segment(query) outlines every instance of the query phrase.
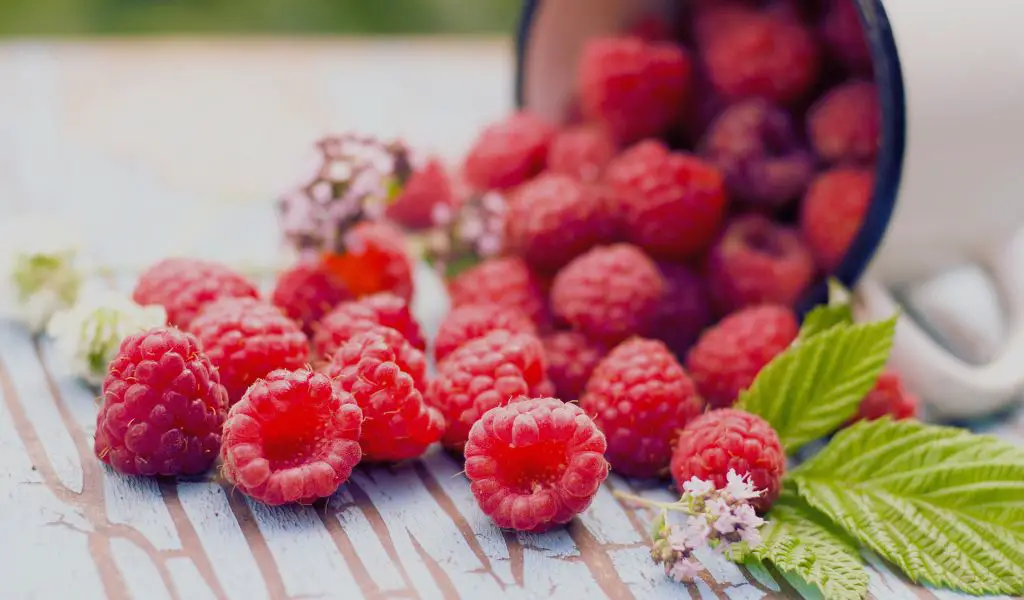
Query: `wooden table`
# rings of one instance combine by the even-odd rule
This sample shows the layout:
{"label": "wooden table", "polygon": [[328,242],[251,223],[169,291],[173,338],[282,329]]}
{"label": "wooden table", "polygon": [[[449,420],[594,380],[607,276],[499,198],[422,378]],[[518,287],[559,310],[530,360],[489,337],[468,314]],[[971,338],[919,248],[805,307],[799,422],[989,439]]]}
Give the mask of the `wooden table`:
{"label": "wooden table", "polygon": [[[99,465],[92,453],[96,394],[70,377],[49,340],[33,340],[24,330],[4,320],[0,330],[0,598],[182,600],[288,598],[685,598],[749,600],[800,595],[789,582],[706,555],[707,573],[694,585],[671,584],[648,558],[645,542],[647,515],[633,513],[611,495],[617,488],[667,500],[671,494],[665,484],[643,485],[612,477],[589,510],[566,529],[539,536],[498,532],[476,507],[456,461],[439,452],[397,469],[361,469],[330,501],[314,507],[269,508],[247,500],[217,476],[177,481],[122,477]],[[399,135],[454,159],[480,125],[508,109],[511,52],[504,41],[305,41],[238,40],[230,42],[159,40],[94,43],[8,43],[0,47],[0,162],[0,220],[19,212],[47,212],[76,225],[91,256],[116,273],[102,284],[130,289],[138,268],[171,253],[197,254],[268,273],[280,260],[270,199],[297,174],[310,141],[325,132],[352,129]],[[956,594],[912,588],[870,554],[872,595],[877,599],[956,598]],[[430,331],[444,310],[443,295],[424,270],[420,272],[416,311]],[[1009,438],[1024,440],[1024,416],[977,425]]]}

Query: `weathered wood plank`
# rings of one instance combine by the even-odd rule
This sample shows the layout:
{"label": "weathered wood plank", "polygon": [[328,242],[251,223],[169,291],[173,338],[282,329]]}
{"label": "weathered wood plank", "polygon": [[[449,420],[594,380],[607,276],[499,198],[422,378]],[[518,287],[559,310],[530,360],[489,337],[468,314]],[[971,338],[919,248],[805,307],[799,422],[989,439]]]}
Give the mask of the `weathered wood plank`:
{"label": "weathered wood plank", "polygon": [[170,573],[174,588],[176,597],[182,600],[217,600],[217,596],[210,588],[190,557],[178,557],[167,560],[167,567]]}
{"label": "weathered wood plank", "polygon": [[83,488],[82,466],[72,438],[61,417],[49,388],[46,376],[36,356],[31,338],[27,330],[10,321],[0,320],[0,359],[6,366],[7,372],[13,374],[11,384],[19,398],[35,437],[41,445],[60,482],[69,490],[75,493],[81,493]]}
{"label": "weathered wood plank", "polygon": [[586,565],[582,562],[579,550],[567,531],[563,530],[555,530],[542,534],[519,533],[517,538],[522,549],[523,575],[523,587],[531,597],[597,598],[606,596]]}
{"label": "weathered wood plank", "polygon": [[269,598],[266,580],[254,558],[252,549],[236,519],[222,487],[214,482],[179,482],[177,486],[177,496],[183,510],[192,525],[225,593],[230,600],[264,600]]}
{"label": "weathered wood plank", "polygon": [[377,529],[370,521],[349,490],[343,488],[329,502],[326,509],[327,515],[336,519],[350,540],[354,541],[354,552],[367,572],[374,586],[382,593],[397,592],[406,588],[403,574],[385,548]]}
{"label": "weathered wood plank", "polygon": [[246,498],[246,503],[278,567],[287,593],[293,596],[306,596],[352,600],[363,597],[359,587],[352,573],[317,513],[312,507],[304,506],[270,507]]}
{"label": "weathered wood plank", "polygon": [[384,468],[362,469],[353,476],[353,480],[368,497],[387,525],[390,538],[407,572],[419,591],[424,584],[433,593],[474,597],[501,596],[502,587],[498,580],[473,550],[467,538],[430,492],[419,474],[407,465],[392,471]]}
{"label": "weathered wood plank", "polygon": [[121,475],[104,465],[102,476],[107,517],[111,523],[127,525],[140,532],[159,550],[181,549],[181,541],[176,527],[164,502],[158,485],[155,479]]}
{"label": "weathered wood plank", "polygon": [[120,537],[116,537],[110,540],[111,552],[123,578],[132,600],[172,600],[172,597],[161,577],[160,573],[147,554],[130,541]]}

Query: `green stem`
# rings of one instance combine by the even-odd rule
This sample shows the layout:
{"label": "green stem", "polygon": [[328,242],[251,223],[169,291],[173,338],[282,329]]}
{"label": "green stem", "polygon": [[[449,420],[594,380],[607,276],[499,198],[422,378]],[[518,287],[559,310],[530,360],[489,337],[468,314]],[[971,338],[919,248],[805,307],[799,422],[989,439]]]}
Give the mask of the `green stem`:
{"label": "green stem", "polygon": [[697,514],[685,508],[680,502],[662,502],[648,499],[619,491],[614,491],[613,494],[617,498],[629,501],[644,506],[654,508],[658,508],[686,514]]}

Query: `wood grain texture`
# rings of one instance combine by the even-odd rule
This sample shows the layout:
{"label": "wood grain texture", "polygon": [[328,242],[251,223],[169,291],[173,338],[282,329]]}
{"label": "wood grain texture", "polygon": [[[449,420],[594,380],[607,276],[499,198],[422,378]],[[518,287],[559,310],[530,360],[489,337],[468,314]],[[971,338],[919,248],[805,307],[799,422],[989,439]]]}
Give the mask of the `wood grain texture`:
{"label": "wood grain texture", "polygon": [[[649,512],[624,505],[611,492],[621,490],[663,500],[673,498],[666,483],[634,482],[612,476],[586,513],[563,529],[540,535],[502,532],[476,507],[458,461],[439,451],[395,468],[361,468],[335,496],[312,507],[269,508],[249,501],[216,475],[177,481],[122,477],[99,464],[92,453],[97,393],[73,378],[49,341],[32,339],[22,328],[0,321],[0,541],[0,595],[3,599],[56,598],[132,600],[246,600],[316,598],[500,599],[567,598],[746,600],[801,597],[797,584],[763,571],[749,572],[708,553],[702,557],[708,569],[696,584],[672,584],[650,560],[645,541]],[[0,45],[0,76],[13,90],[0,98],[0,216],[41,210],[78,225],[90,257],[118,272],[98,283],[129,290],[139,267],[168,254],[195,254],[264,272],[280,260],[271,200],[278,186],[291,181],[311,140],[327,131],[353,128],[386,135],[399,134],[451,158],[466,147],[482,123],[505,112],[510,97],[509,50],[505,41],[411,41],[341,42],[158,40],[149,42],[61,43],[10,42]],[[911,586],[869,554],[873,598],[951,600],[961,595]],[[423,268],[417,272],[416,314],[431,333],[446,308],[440,286]],[[1024,411],[976,427],[1024,444]]]}

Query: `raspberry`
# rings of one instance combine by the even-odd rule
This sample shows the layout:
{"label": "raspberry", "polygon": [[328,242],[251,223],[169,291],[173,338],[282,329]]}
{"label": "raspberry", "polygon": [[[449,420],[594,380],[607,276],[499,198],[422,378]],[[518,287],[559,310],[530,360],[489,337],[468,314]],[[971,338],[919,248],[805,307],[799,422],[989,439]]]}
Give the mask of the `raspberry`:
{"label": "raspberry", "polygon": [[778,13],[749,11],[720,21],[714,29],[708,27],[700,43],[702,55],[710,81],[721,94],[730,99],[761,97],[780,104],[790,104],[803,98],[816,82],[820,64],[819,50],[811,33],[795,19]]}
{"label": "raspberry", "polygon": [[756,98],[736,103],[729,107],[714,120],[700,143],[702,156],[722,170],[729,198],[744,201],[756,207],[778,208],[800,197],[814,174],[815,160],[803,143],[788,112],[762,99]]}
{"label": "raspberry", "polygon": [[678,120],[690,94],[692,75],[692,62],[688,53],[682,48],[670,42],[647,42],[638,37],[621,37],[617,38],[596,38],[586,42],[579,61],[577,82],[584,116],[589,120],[602,123],[616,140],[622,143],[631,143],[644,138],[659,136]]}
{"label": "raspberry", "polygon": [[228,393],[229,404],[236,403],[255,380],[274,370],[300,368],[308,362],[309,354],[308,340],[301,330],[276,307],[252,298],[226,298],[208,304],[192,322],[189,331],[199,339],[203,349],[219,372],[221,381]]}
{"label": "raspberry", "polygon": [[444,166],[438,159],[431,159],[421,169],[414,172],[397,197],[388,207],[386,213],[387,217],[394,221],[412,229],[424,229],[433,226],[433,210],[436,205],[452,206],[455,201],[452,183]]}
{"label": "raspberry", "polygon": [[704,251],[714,238],[724,216],[726,201],[722,176],[715,167],[692,155],[669,151],[661,142],[645,141],[632,147],[614,160],[607,169],[605,179],[616,191],[617,213],[623,220],[627,238],[653,256],[669,259],[684,259],[693,257]]}
{"label": "raspberry", "polygon": [[335,388],[327,376],[304,369],[295,371],[278,370],[257,381],[231,409],[224,425],[224,444],[221,451],[224,476],[243,493],[268,505],[278,505],[295,502],[309,504],[319,498],[331,496],[348,478],[361,457],[359,441],[362,418],[361,410],[350,395]]}
{"label": "raspberry", "polygon": [[818,156],[828,162],[868,162],[874,160],[879,149],[881,121],[878,91],[874,83],[866,81],[850,81],[829,90],[809,111],[807,117],[807,130],[810,141]]}
{"label": "raspberry", "polygon": [[648,42],[665,42],[675,40],[675,32],[671,23],[660,14],[648,14],[639,19],[627,30],[629,35],[637,37]]}
{"label": "raspberry", "polygon": [[565,401],[578,400],[595,367],[607,353],[607,349],[601,344],[592,341],[582,334],[575,332],[556,332],[542,338],[548,365],[548,375],[554,385],[556,396]]}
{"label": "raspberry", "polygon": [[190,322],[207,303],[223,297],[260,297],[257,288],[243,276],[218,263],[203,260],[186,258],[169,258],[158,262],[144,271],[137,282],[132,295],[134,301],[141,305],[162,305],[166,310],[169,324],[186,329]]}
{"label": "raspberry", "polygon": [[799,233],[792,228],[778,224],[760,215],[748,214],[736,218],[728,225],[721,238],[710,252],[707,265],[709,286],[716,306],[722,315],[752,305],[769,303],[793,306],[799,300],[814,276],[815,268],[813,257]]}
{"label": "raspberry", "polygon": [[592,126],[577,126],[563,130],[553,140],[549,149],[547,160],[548,171],[568,175],[586,182],[597,180],[608,162],[614,158],[616,151],[615,143],[604,129]]}
{"label": "raspberry", "polygon": [[533,335],[498,330],[465,344],[447,356],[438,366],[436,378],[430,382],[427,392],[428,402],[443,413],[447,426],[442,442],[450,450],[461,451],[467,439],[471,426],[487,410],[507,403],[511,398],[529,394],[539,395],[552,391],[550,381],[546,379],[546,366],[540,341]]}
{"label": "raspberry", "polygon": [[737,398],[739,393],[749,387],[760,370],[795,340],[799,327],[795,314],[789,308],[773,305],[763,305],[743,309],[732,314],[704,332],[687,356],[686,367],[702,395],[711,407],[720,408],[731,406]]}
{"label": "raspberry", "polygon": [[508,247],[537,269],[548,272],[555,271],[577,256],[597,245],[610,241],[613,222],[611,215],[611,201],[609,192],[606,188],[584,184],[566,175],[554,174],[542,174],[519,188],[510,201],[507,223]]}
{"label": "raspberry", "polygon": [[665,283],[654,262],[636,247],[624,243],[595,248],[575,259],[556,275],[551,293],[553,311],[578,330],[592,338],[611,344],[647,330],[655,317],[665,290]]}
{"label": "raspberry", "polygon": [[379,221],[365,221],[356,225],[345,236],[345,251],[338,253],[328,253],[323,258],[327,268],[344,281],[354,296],[358,297],[388,291],[410,302],[413,292],[412,266],[403,235],[389,224]]}
{"label": "raspberry", "polygon": [[304,260],[297,263],[279,275],[272,296],[272,303],[280,308],[288,317],[296,321],[307,334],[311,334],[314,326],[323,316],[341,302],[352,299],[352,295],[344,281],[335,275],[319,260]]}
{"label": "raspberry", "polygon": [[454,280],[450,282],[448,290],[453,308],[468,304],[492,304],[520,311],[531,319],[539,328],[543,328],[549,320],[546,297],[542,280],[533,272],[521,258],[506,257],[487,260],[463,272]]}
{"label": "raspberry", "polygon": [[381,325],[397,330],[416,348],[421,351],[425,350],[426,344],[419,326],[413,317],[405,301],[396,295],[384,292],[340,304],[314,326],[313,346],[319,356],[329,358],[337,348],[355,334],[377,325]]}
{"label": "raspberry", "polygon": [[920,403],[918,397],[904,388],[900,376],[894,371],[886,370],[879,377],[873,389],[860,403],[856,420],[873,420],[888,416],[896,420],[909,419],[917,417]]}
{"label": "raspberry", "polygon": [[839,167],[820,174],[813,180],[805,195],[801,209],[800,229],[822,270],[832,272],[839,266],[851,244],[859,231],[872,197],[874,186],[874,172],[870,169]]}
{"label": "raspberry", "polygon": [[456,308],[447,315],[439,327],[434,344],[435,359],[439,362],[467,342],[484,336],[492,331],[501,330],[518,333],[538,334],[534,322],[518,311],[493,304],[479,304],[477,305],[463,305]]}
{"label": "raspberry", "polygon": [[97,457],[119,472],[131,475],[192,475],[206,472],[215,460],[221,444],[221,429],[227,407],[227,395],[216,369],[194,336],[174,328],[159,327],[125,337],[110,365],[103,386],[103,403],[98,413],[94,449]]}
{"label": "raspberry", "polygon": [[603,455],[606,445],[604,437],[591,420],[579,407],[550,398],[520,399],[507,405],[490,409],[473,425],[465,451],[466,458],[465,471],[478,506],[501,528],[533,532],[541,532],[566,523],[588,507],[608,474],[608,464]]}
{"label": "raspberry", "polygon": [[850,71],[863,74],[870,74],[872,70],[872,63],[865,33],[858,12],[857,3],[850,0],[829,0],[820,26],[821,36],[831,53]]}
{"label": "raspberry", "polygon": [[750,503],[758,512],[765,513],[779,496],[786,460],[778,436],[768,423],[756,415],[735,409],[712,410],[693,421],[679,434],[679,441],[672,456],[671,473],[679,489],[693,477],[711,482],[718,488],[725,487],[730,469],[741,475],[748,475],[755,489],[764,492]]}
{"label": "raspberry", "polygon": [[555,132],[554,127],[531,113],[521,111],[485,128],[477,138],[465,159],[464,168],[465,177],[471,185],[481,191],[513,188],[544,170],[548,149]]}
{"label": "raspberry", "polygon": [[334,380],[343,392],[351,394],[362,411],[363,421],[360,442],[364,459],[371,461],[399,461],[420,456],[432,444],[440,439],[444,428],[444,419],[438,410],[425,404],[421,392],[417,389],[415,375],[403,370],[402,356],[410,352],[420,352],[403,340],[397,340],[405,348],[397,348],[392,345],[394,340],[383,334],[383,327],[357,335],[342,345],[333,357],[325,373]]}
{"label": "raspberry", "polygon": [[707,288],[702,278],[684,264],[660,263],[658,267],[666,284],[666,291],[661,300],[657,314],[646,336],[663,341],[673,353],[680,357],[684,356],[706,326],[712,322],[711,302]]}
{"label": "raspberry", "polygon": [[704,404],[693,382],[664,344],[655,340],[632,338],[613,349],[595,368],[580,402],[581,409],[592,416],[607,438],[608,448],[606,455],[615,471],[629,477],[647,478],[665,475],[678,432],[703,411]]}

